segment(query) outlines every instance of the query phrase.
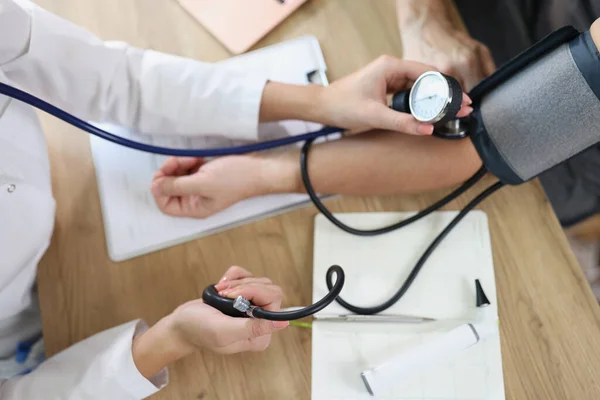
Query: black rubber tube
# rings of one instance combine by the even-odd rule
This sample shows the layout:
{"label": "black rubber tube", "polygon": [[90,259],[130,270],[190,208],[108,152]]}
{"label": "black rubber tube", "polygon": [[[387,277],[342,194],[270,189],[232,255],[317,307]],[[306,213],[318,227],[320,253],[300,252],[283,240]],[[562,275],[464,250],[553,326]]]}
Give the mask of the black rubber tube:
{"label": "black rubber tube", "polygon": [[[273,312],[265,310],[259,307],[255,308],[252,313],[252,317],[276,321],[286,321],[295,320],[307,317],[317,313],[332,303],[339,295],[345,282],[345,275],[343,269],[337,265],[333,265],[327,270],[326,277],[326,281],[328,285],[329,293],[316,303],[298,310],[288,311]],[[336,281],[334,285],[331,280],[334,273],[336,274]]]}
{"label": "black rubber tube", "polygon": [[[464,207],[459,213],[434,240],[426,250],[413,268],[400,288],[390,299],[379,305],[370,307],[362,307],[353,305],[347,302],[339,296],[345,282],[345,273],[340,266],[334,265],[329,268],[326,275],[326,283],[329,293],[316,303],[298,310],[274,312],[265,310],[256,306],[252,311],[252,317],[275,321],[287,321],[301,319],[317,313],[335,301],[351,312],[360,315],[372,315],[386,310],[398,302],[412,285],[422,268],[433,252],[443,240],[452,230],[468,213],[485,199],[504,186],[503,182],[496,182],[481,193]],[[463,193],[478,182],[486,173],[484,166],[460,187],[441,200],[410,218],[384,228],[372,230],[360,230],[349,227],[338,220],[326,209],[314,191],[308,173],[308,153],[312,141],[307,141],[303,147],[301,153],[301,170],[304,183],[308,194],[315,205],[334,225],[351,234],[362,236],[372,236],[390,232],[403,227],[422,218],[445,205]],[[332,280],[334,273],[336,277],[335,284]],[[234,301],[228,299],[228,303]]]}
{"label": "black rubber tube", "polygon": [[[330,267],[327,272],[326,277],[326,283],[329,293],[318,302],[310,306],[297,310],[282,312],[270,312],[258,307],[254,309],[252,315],[257,318],[278,321],[286,321],[304,318],[314,314],[328,306],[331,302],[336,301],[350,312],[361,315],[370,315],[379,313],[386,310],[391,307],[399,301],[413,284],[422,268],[433,252],[445,238],[467,214],[485,199],[504,186],[503,182],[496,182],[478,195],[462,209],[435,239],[425,251],[412,270],[400,288],[390,299],[379,305],[371,307],[362,307],[353,305],[347,302],[339,296],[345,281],[345,275],[342,268],[336,265]],[[334,272],[336,275],[336,281],[334,284],[332,279]]]}
{"label": "black rubber tube", "polygon": [[308,195],[315,206],[329,221],[342,230],[348,233],[359,236],[374,236],[390,232],[399,229],[412,223],[432,213],[457,198],[474,185],[486,174],[487,170],[483,167],[479,170],[461,186],[442,199],[423,210],[413,216],[399,222],[385,227],[371,230],[362,230],[353,228],[345,224],[336,218],[324,205],[316,193],[311,183],[308,171],[308,155],[312,140],[308,140],[303,146],[301,151],[300,162],[301,173],[303,182]]}
{"label": "black rubber tube", "polygon": [[[379,305],[371,307],[361,307],[350,304],[338,296],[335,300],[346,309],[356,314],[367,315],[372,315],[384,311],[392,306],[401,299],[411,286],[425,263],[433,252],[442,241],[461,220],[474,208],[485,199],[505,185],[501,182],[496,182],[481,193],[463,208],[459,213],[434,240],[426,250],[413,268],[409,275],[398,291],[387,301]],[[327,278],[327,287],[331,290],[332,286],[332,282]]]}

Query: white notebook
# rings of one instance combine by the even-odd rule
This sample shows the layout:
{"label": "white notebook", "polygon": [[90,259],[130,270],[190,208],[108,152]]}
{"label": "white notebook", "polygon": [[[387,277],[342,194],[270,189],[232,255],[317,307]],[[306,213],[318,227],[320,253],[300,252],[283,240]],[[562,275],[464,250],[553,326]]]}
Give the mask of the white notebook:
{"label": "white notebook", "polygon": [[[335,302],[316,315],[312,332],[312,400],[394,399],[399,400],[505,400],[499,335],[494,335],[470,348],[451,361],[437,362],[398,381],[381,397],[370,397],[360,377],[362,371],[382,364],[402,351],[471,320],[475,311],[475,279],[480,279],[483,288],[491,302],[490,314],[497,316],[496,289],[488,225],[486,215],[480,211],[472,211],[449,235],[432,255],[405,296],[385,313],[424,316],[438,319],[435,323],[412,324],[318,321],[319,316],[349,313]],[[382,303],[398,290],[404,279],[433,239],[457,213],[451,211],[435,212],[423,220],[391,233],[373,237],[359,237],[348,234],[335,227],[321,215],[317,216],[315,225],[313,301],[320,299],[326,293],[325,276],[327,269],[334,264],[340,265],[346,273],[346,283],[340,295],[347,301],[358,306],[371,306]],[[344,222],[354,227],[366,229],[387,225],[413,215],[408,213],[358,213],[336,215]]]}
{"label": "white notebook", "polygon": [[[246,200],[220,213],[205,219],[187,219],[170,217],[161,213],[156,206],[150,191],[152,176],[167,157],[140,152],[119,146],[92,136],[91,146],[98,182],[108,252],[112,261],[121,261],[207,235],[245,223],[276,214],[308,203],[308,196],[294,194],[274,195]],[[278,44],[223,61],[231,68],[242,70],[249,75],[256,70],[276,81],[298,84],[327,84],[326,67],[321,49],[316,38],[308,36]],[[103,125],[111,132],[140,141],[166,147],[197,148],[221,147],[242,144],[222,137],[183,137],[142,135],[119,127]],[[259,130],[260,140],[301,134],[321,128],[319,124],[296,121],[286,121],[279,123],[262,124]],[[332,135],[324,140],[338,139],[339,135]]]}

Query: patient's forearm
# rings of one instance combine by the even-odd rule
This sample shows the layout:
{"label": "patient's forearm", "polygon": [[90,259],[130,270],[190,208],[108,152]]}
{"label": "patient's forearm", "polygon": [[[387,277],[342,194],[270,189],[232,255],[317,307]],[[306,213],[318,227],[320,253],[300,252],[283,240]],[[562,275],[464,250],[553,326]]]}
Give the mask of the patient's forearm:
{"label": "patient's forearm", "polygon": [[[389,132],[372,132],[318,145],[313,145],[309,154],[309,175],[316,191],[322,193],[369,195],[419,192],[452,186],[466,180],[481,167],[481,162],[470,140],[445,140],[432,137],[418,137]],[[270,155],[265,164],[265,178],[270,185],[270,193],[303,192],[304,188],[301,179],[299,163],[299,150],[276,155]]]}

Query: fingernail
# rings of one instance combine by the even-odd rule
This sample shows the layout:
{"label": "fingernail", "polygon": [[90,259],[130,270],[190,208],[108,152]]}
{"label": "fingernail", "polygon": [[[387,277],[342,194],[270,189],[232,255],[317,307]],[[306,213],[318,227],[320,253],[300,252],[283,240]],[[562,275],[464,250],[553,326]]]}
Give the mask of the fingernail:
{"label": "fingernail", "polygon": [[430,124],[419,124],[417,128],[417,133],[423,135],[431,135],[433,132],[434,127]]}
{"label": "fingernail", "polygon": [[470,105],[474,102],[470,99],[471,98],[467,96],[467,103],[465,104]]}
{"label": "fingernail", "polygon": [[215,289],[218,291],[222,291],[228,288],[229,286],[229,282],[224,282],[222,281],[215,285]]}
{"label": "fingernail", "polygon": [[466,112],[469,114],[473,112],[474,108],[473,110],[473,107],[467,106],[465,107],[464,107]]}
{"label": "fingernail", "polygon": [[219,295],[225,297],[229,295],[230,291],[228,290],[223,290],[219,292]]}
{"label": "fingernail", "polygon": [[271,321],[271,323],[274,329],[282,329],[288,326],[290,322],[286,321]]}

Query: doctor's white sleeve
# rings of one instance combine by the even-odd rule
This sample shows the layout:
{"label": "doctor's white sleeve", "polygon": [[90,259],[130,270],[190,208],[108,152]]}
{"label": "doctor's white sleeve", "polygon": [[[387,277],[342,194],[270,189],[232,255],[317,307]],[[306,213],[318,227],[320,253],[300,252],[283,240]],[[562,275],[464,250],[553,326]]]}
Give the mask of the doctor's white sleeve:
{"label": "doctor's white sleeve", "polygon": [[120,42],[105,42],[83,29],[46,11],[26,0],[0,0],[0,68],[8,82],[84,120],[114,123],[148,133],[195,135],[218,133],[233,138],[253,140],[257,138],[260,103],[267,77],[245,74],[216,64],[200,62],[150,50],[141,50]]}
{"label": "doctor's white sleeve", "polygon": [[143,399],[155,393],[167,384],[168,380],[167,370],[163,370],[151,380],[147,380],[138,371],[132,358],[132,338],[147,328],[142,321],[134,321],[97,334],[69,348],[47,360],[32,372],[26,375],[6,380],[0,380],[0,400],[29,400],[37,399],[60,400],[138,400]]}

